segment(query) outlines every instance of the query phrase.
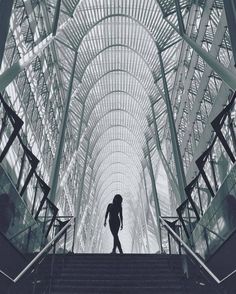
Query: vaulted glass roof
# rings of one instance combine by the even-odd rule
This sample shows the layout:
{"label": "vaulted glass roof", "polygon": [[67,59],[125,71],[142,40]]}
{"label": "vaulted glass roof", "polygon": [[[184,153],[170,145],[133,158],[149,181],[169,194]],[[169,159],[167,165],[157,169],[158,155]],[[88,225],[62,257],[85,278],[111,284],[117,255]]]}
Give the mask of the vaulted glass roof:
{"label": "vaulted glass roof", "polygon": [[[177,27],[177,16],[173,13],[174,1],[138,0],[123,1],[93,0],[79,1],[63,0],[58,24],[59,32],[54,40],[65,89],[70,79],[71,69],[76,50],[78,54],[74,79],[72,101],[70,107],[70,123],[75,132],[75,136],[81,135],[84,139],[80,139],[79,152],[88,152],[92,169],[95,188],[94,195],[98,199],[99,213],[104,213],[106,206],[116,193],[120,193],[126,197],[125,214],[132,210],[131,206],[139,200],[143,174],[142,170],[147,163],[147,140],[151,150],[155,145],[153,123],[153,114],[151,108],[152,103],[161,141],[165,137],[166,109],[163,94],[162,76],[159,59],[159,52],[161,52],[163,60],[170,96],[174,82],[180,49],[180,37],[162,16],[168,17]],[[179,1],[185,15],[185,9],[188,1]],[[85,156],[81,156],[79,165],[83,166]],[[50,8],[54,10],[54,1],[51,1]],[[153,165],[158,164],[154,156]],[[80,135],[79,126],[82,121]]]}
{"label": "vaulted glass roof", "polygon": [[[227,102],[236,86],[234,52],[232,51],[230,29],[223,0],[42,0],[14,0],[0,72],[0,90],[6,100],[24,122],[21,134],[29,148],[40,161],[36,171],[51,188],[49,198],[59,209],[59,215],[76,215],[77,251],[86,252],[106,252],[110,250],[109,231],[101,229],[107,205],[118,192],[124,197],[124,214],[125,224],[122,243],[126,252],[150,252],[158,249],[159,233],[158,215],[175,215],[176,209],[185,199],[185,188],[199,172],[196,161],[211,143],[213,131],[211,124],[212,120]],[[28,201],[32,199],[33,183],[29,183]],[[20,170],[20,157],[13,169]],[[155,243],[151,251],[148,246]],[[216,164],[210,168],[218,169]]]}

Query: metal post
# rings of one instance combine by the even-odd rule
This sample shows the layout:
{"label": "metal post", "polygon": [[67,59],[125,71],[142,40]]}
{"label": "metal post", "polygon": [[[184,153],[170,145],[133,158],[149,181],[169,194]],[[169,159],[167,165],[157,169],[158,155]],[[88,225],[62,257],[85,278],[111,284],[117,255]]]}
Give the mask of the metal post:
{"label": "metal post", "polygon": [[26,156],[24,148],[23,151],[23,155],[21,159],[21,164],[18,178],[16,186],[16,189],[19,191],[20,190],[20,186],[22,178],[25,165],[25,158]]}
{"label": "metal post", "polygon": [[152,164],[151,159],[149,146],[147,141],[148,154],[149,164],[149,171],[151,179],[152,184],[152,188],[154,199],[155,206],[157,217],[157,222],[159,233],[158,231],[158,236],[159,244],[161,252],[163,252],[162,243],[161,230],[160,221],[159,217],[161,216],[161,212],[160,208],[159,201],[157,193],[155,179]]}
{"label": "metal post", "polygon": [[[93,212],[94,212],[95,199],[96,199],[94,195],[92,202],[92,204],[90,218],[88,226],[89,226],[89,231],[87,236],[85,237],[87,238],[85,247],[85,251],[88,252],[89,252],[89,245],[91,238],[91,229],[93,221],[93,216],[94,216]],[[90,195],[92,188],[94,184],[93,178],[94,170],[95,169],[92,169],[92,173],[90,179],[88,194],[90,198]]]}
{"label": "metal post", "polygon": [[181,8],[180,5],[179,0],[174,0],[176,6],[176,10],[178,22],[180,33],[183,34],[185,33],[185,29],[182,16],[181,12]]}
{"label": "metal post", "polygon": [[55,157],[51,174],[50,187],[51,187],[50,196],[50,200],[55,203],[56,197],[57,186],[58,184],[60,167],[62,155],[64,147],[65,139],[66,128],[68,119],[69,109],[72,93],[74,77],[76,66],[78,52],[76,50],[74,57],[74,58],[71,75],[69,85],[67,96],[66,103],[64,110],[62,121],[60,128],[59,139],[57,144],[57,148]]}
{"label": "metal post", "polygon": [[[137,220],[137,224],[139,224],[140,229],[141,241],[142,239],[141,247],[141,251],[143,246],[144,248],[144,253],[145,251],[144,236],[143,228],[143,224],[141,219],[140,218],[136,218]],[[140,207],[139,208],[140,210]],[[140,215],[140,212],[139,213]]]}
{"label": "metal post", "polygon": [[[135,210],[133,202],[130,200],[129,202],[135,219],[136,229],[139,227],[140,233],[141,233],[142,241],[144,240],[143,233],[143,225],[141,220],[142,219],[138,217],[137,209]],[[144,250],[145,250],[145,246],[144,246]],[[140,209],[140,206],[139,207]],[[143,244],[144,245],[144,242]]]}
{"label": "metal post", "polygon": [[98,234],[98,227],[99,221],[99,217],[97,214],[97,219],[98,219],[94,226],[94,233],[91,239],[89,248],[89,252],[92,253],[94,252],[94,248],[93,247],[94,241],[96,241]]}
{"label": "metal post", "polygon": [[80,122],[77,141],[76,148],[77,151],[79,148],[80,141],[81,137],[81,134],[83,122],[84,115],[85,105],[85,101],[82,105],[81,117]]}
{"label": "metal post", "polygon": [[153,229],[156,231],[156,235],[157,241],[158,243],[158,230],[156,225],[154,219],[151,208],[151,203],[149,201],[147,187],[146,179],[144,171],[144,166],[143,168],[143,175],[144,183],[146,198],[148,205],[148,210],[149,208],[148,212],[150,212],[151,220],[153,225]]}
{"label": "metal post", "polygon": [[1,39],[0,46],[0,69],[4,53],[6,40],[7,38],[9,27],[9,26],[11,15],[13,4],[14,1],[12,0],[9,0],[5,1],[0,1],[0,41]]}
{"label": "metal post", "polygon": [[146,216],[144,209],[144,205],[143,200],[141,193],[139,195],[141,202],[140,200],[141,206],[142,214],[145,227],[145,231],[147,243],[147,248],[149,254],[150,252],[150,248],[149,244],[148,231]]}
{"label": "metal post", "polygon": [[[76,200],[75,207],[76,222],[75,227],[75,242],[78,238],[78,227],[80,219],[79,220],[80,208],[82,199],[84,184],[85,175],[87,168],[88,154],[90,141],[88,139],[87,145],[85,159],[82,176],[81,175],[81,180],[79,184],[80,185],[79,188]],[[76,244],[78,243],[77,241]]]}
{"label": "metal post", "polygon": [[58,23],[60,12],[61,2],[62,2],[61,0],[57,0],[57,3],[55,9],[53,22],[52,29],[52,35],[55,36],[57,31]]}
{"label": "metal post", "polygon": [[171,254],[171,245],[170,238],[169,231],[167,232],[168,242],[169,250],[169,254]]}
{"label": "metal post", "polygon": [[226,83],[231,89],[235,90],[236,88],[236,76],[229,69],[224,66],[214,57],[188,36],[188,35],[184,33],[181,36],[181,33],[175,25],[171,23],[172,22],[167,19],[166,20],[172,27],[182,38],[185,42],[187,42],[190,47],[212,68],[212,70],[216,72],[225,84]]}
{"label": "metal post", "polygon": [[235,34],[236,20],[236,5],[235,0],[223,0],[224,4],[225,11],[227,22],[229,32],[231,40],[232,48],[233,53],[235,62],[236,64],[236,38]]}
{"label": "metal post", "polygon": [[165,102],[167,110],[167,114],[169,125],[170,132],[171,136],[172,148],[174,159],[176,170],[177,177],[178,181],[179,191],[181,202],[183,202],[186,198],[185,193],[186,181],[182,159],[178,142],[177,134],[174,119],[168,88],[167,82],[166,80],[164,66],[161,53],[159,50],[159,55],[160,67],[161,71],[164,90],[164,94]]}
{"label": "metal post", "polygon": [[79,152],[79,147],[80,143],[81,135],[83,120],[85,105],[85,103],[83,103],[82,107],[80,123],[79,122],[79,127],[77,140],[75,150],[71,158],[70,163],[69,163],[67,168],[64,172],[62,176],[61,182],[62,184],[66,182],[69,174],[72,168],[73,168],[76,161],[78,150]]}
{"label": "metal post", "polygon": [[87,145],[85,159],[84,163],[83,172],[81,178],[81,183],[80,181],[79,186],[80,184],[78,194],[78,199],[75,211],[77,215],[78,216],[79,216],[79,212],[82,198],[83,190],[85,175],[87,167],[88,155],[89,146],[89,142],[88,140]]}
{"label": "metal post", "polygon": [[157,125],[155,117],[154,107],[152,103],[151,106],[153,118],[154,128],[156,145],[157,149],[158,152],[164,168],[167,176],[172,188],[174,193],[175,193],[179,200],[179,203],[181,203],[181,199],[180,197],[178,185],[174,176],[166,159],[161,148],[160,140],[159,138]]}
{"label": "metal post", "polygon": [[136,229],[133,234],[132,242],[131,249],[131,253],[135,252],[134,251],[134,247],[136,236]]}

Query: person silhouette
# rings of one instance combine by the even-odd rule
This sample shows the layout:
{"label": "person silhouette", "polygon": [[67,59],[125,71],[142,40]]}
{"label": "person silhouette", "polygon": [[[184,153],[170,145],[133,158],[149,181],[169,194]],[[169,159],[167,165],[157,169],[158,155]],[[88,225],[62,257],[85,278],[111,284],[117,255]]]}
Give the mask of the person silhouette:
{"label": "person silhouette", "polygon": [[[121,195],[118,194],[117,193],[113,199],[113,203],[108,204],[108,205],[105,216],[104,226],[106,227],[106,221],[109,213],[109,223],[110,229],[114,239],[114,243],[112,252],[110,253],[116,254],[116,246],[119,250],[120,254],[123,254],[123,252],[120,241],[118,235],[119,227],[122,231],[123,228],[123,225],[122,204],[123,199]],[[121,227],[120,225],[121,223]]]}

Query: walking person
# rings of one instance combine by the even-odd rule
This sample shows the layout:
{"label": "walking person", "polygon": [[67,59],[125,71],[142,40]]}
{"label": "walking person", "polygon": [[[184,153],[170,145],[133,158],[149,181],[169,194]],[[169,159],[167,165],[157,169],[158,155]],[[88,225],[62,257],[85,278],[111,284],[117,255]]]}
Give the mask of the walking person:
{"label": "walking person", "polygon": [[106,226],[106,221],[109,213],[109,223],[110,229],[114,239],[114,244],[113,249],[111,253],[116,254],[116,248],[118,248],[121,255],[123,252],[120,241],[118,236],[119,228],[122,230],[123,228],[123,222],[122,207],[122,203],[123,199],[121,195],[118,194],[114,196],[113,203],[110,203],[107,208],[107,210],[105,216],[104,226]]}

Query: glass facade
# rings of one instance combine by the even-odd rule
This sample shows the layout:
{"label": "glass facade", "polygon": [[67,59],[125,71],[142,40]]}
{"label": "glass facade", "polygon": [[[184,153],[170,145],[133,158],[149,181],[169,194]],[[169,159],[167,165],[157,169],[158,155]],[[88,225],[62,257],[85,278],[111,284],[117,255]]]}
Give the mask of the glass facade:
{"label": "glass facade", "polygon": [[[0,72],[0,90],[4,101],[23,123],[5,156],[1,160],[2,167],[15,185],[19,196],[37,223],[41,219],[54,219],[54,215],[66,217],[76,216],[74,248],[75,252],[109,252],[113,238],[103,224],[106,209],[116,193],[123,195],[124,230],[120,234],[124,252],[150,253],[168,250],[168,241],[165,233],[160,234],[158,216],[175,218],[182,217],[184,238],[193,237],[189,242],[205,258],[214,251],[216,239],[218,245],[235,230],[235,217],[229,213],[229,203],[234,203],[234,167],[236,152],[234,92],[236,88],[236,77],[232,30],[233,20],[223,0],[180,1],[170,0],[58,0],[13,0]],[[1,101],[0,116],[1,121],[0,138],[0,150],[2,153],[16,126],[11,121],[9,113]],[[222,113],[222,118],[215,120]]]}

